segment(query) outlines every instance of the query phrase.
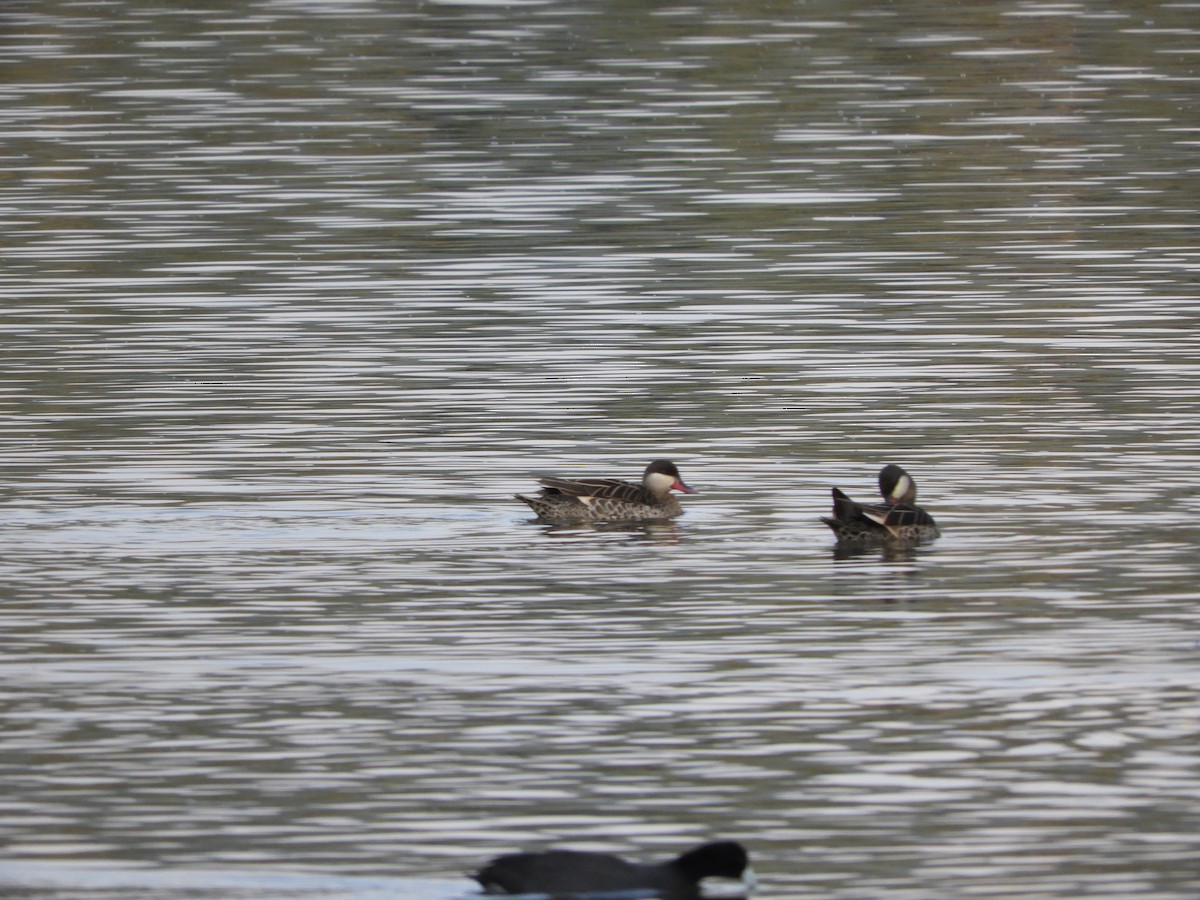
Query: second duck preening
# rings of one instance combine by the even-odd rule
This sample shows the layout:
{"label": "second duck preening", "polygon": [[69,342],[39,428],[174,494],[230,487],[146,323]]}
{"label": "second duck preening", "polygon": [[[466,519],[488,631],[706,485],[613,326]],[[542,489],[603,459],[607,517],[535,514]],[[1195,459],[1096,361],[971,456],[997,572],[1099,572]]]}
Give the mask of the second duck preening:
{"label": "second duck preening", "polygon": [[543,488],[538,495],[514,495],[530,506],[540,519],[549,523],[643,521],[673,518],[684,511],[672,491],[691,494],[698,493],[684,483],[675,464],[668,460],[661,459],[651,462],[644,470],[640,484],[612,478],[587,478],[577,479],[550,477],[538,479]]}
{"label": "second duck preening", "polygon": [[895,464],[883,466],[879,474],[879,488],[884,502],[877,504],[861,504],[851,499],[835,486],[832,490],[833,508],[832,517],[823,517],[822,521],[832,529],[840,543],[858,545],[911,544],[939,537],[940,532],[932,516],[916,504],[916,486],[913,480],[903,468]]}

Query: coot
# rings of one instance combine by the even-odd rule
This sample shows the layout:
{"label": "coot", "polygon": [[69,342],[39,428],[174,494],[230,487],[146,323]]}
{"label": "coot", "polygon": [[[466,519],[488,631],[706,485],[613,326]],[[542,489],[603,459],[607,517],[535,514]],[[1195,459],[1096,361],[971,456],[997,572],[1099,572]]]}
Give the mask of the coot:
{"label": "coot", "polygon": [[734,841],[717,841],[701,845],[667,862],[658,864],[637,864],[605,853],[565,850],[505,855],[495,859],[473,876],[489,894],[514,894],[539,893],[557,896],[574,894],[645,890],[647,894],[671,900],[692,900],[701,896],[699,884],[702,879],[716,877],[742,880],[747,890],[752,890],[754,883],[747,852],[742,845]]}

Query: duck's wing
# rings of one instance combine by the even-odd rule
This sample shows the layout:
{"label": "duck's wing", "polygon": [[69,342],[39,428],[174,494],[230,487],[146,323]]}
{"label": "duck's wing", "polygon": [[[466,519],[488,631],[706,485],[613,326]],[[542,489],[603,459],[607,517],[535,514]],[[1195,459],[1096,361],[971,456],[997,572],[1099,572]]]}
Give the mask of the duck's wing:
{"label": "duck's wing", "polygon": [[654,502],[652,498],[643,486],[617,479],[570,479],[550,477],[538,480],[545,490],[565,494],[573,497],[616,500],[634,503]]}
{"label": "duck's wing", "polygon": [[897,536],[936,535],[937,527],[933,518],[922,508],[906,504],[882,504],[862,508],[863,515]]}

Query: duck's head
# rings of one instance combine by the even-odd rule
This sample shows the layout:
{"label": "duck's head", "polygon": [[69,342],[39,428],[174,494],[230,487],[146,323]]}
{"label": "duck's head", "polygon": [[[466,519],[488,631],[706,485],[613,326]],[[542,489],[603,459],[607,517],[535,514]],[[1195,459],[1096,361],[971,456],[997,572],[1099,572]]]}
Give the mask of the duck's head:
{"label": "duck's head", "polygon": [[911,505],[916,501],[916,486],[912,478],[899,465],[889,464],[882,468],[879,474],[879,484],[880,492],[886,502]]}
{"label": "duck's head", "polygon": [[677,490],[686,494],[698,493],[683,482],[675,464],[668,460],[661,459],[651,462],[643,473],[643,484],[649,491],[657,497],[663,497],[672,490]]}

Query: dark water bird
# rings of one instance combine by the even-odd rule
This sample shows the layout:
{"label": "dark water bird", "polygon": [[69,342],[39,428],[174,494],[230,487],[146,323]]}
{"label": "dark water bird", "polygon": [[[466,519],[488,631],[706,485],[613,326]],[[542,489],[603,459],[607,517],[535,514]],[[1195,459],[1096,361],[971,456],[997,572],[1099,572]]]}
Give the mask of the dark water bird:
{"label": "dark water bird", "polygon": [[494,859],[473,876],[488,894],[547,894],[554,897],[625,892],[674,900],[697,900],[701,897],[700,882],[707,878],[741,879],[747,891],[754,890],[753,875],[745,847],[734,841],[717,841],[700,845],[665,863],[653,864],[632,863],[611,854],[566,850],[505,855]]}
{"label": "dark water bird", "polygon": [[697,493],[682,481],[676,465],[668,460],[660,459],[650,463],[645,470],[640,484],[609,478],[575,479],[552,477],[538,479],[543,489],[535,496],[514,495],[528,504],[543,521],[552,523],[661,520],[677,516],[683,511],[678,501],[670,492],[674,490],[688,494]]}
{"label": "dark water bird", "polygon": [[879,504],[861,504],[852,500],[836,487],[832,489],[833,503],[833,515],[822,519],[834,532],[839,543],[862,546],[920,542],[938,537],[940,533],[934,520],[925,510],[915,505],[916,487],[912,478],[899,465],[886,465],[879,472],[879,488],[884,502]]}

